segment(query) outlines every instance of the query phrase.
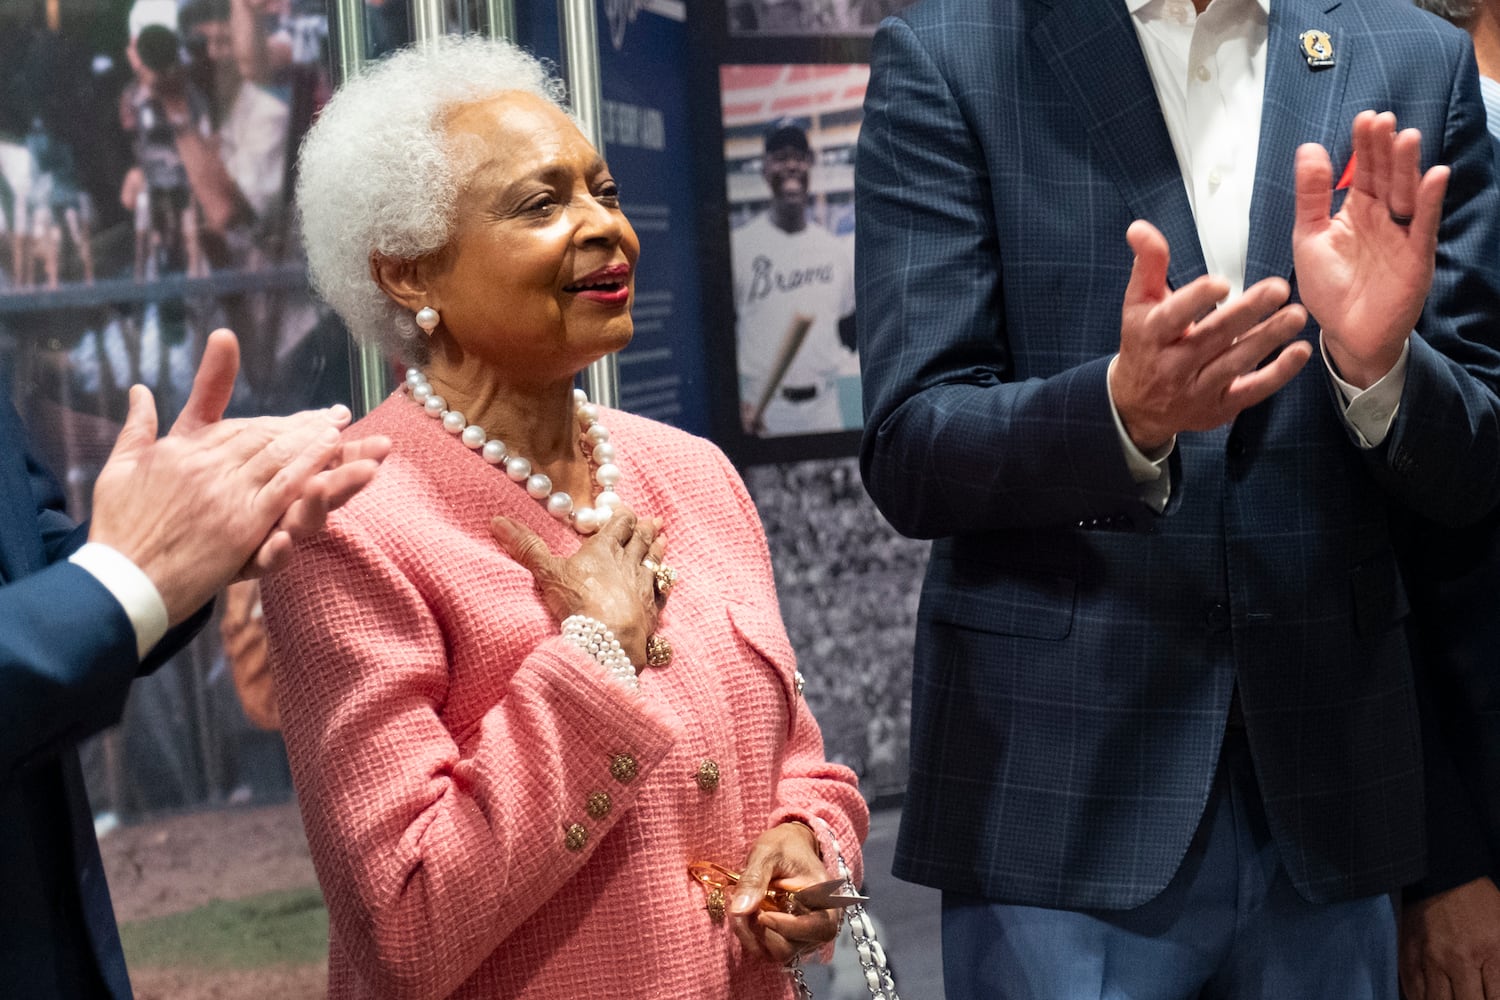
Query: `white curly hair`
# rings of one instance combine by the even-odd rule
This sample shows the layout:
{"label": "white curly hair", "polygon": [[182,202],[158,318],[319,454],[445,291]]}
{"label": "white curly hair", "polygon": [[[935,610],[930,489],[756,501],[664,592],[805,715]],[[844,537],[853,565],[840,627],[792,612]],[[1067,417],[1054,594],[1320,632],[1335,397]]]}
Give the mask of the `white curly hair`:
{"label": "white curly hair", "polygon": [[455,107],[507,92],[521,91],[541,97],[567,113],[564,85],[548,65],[512,43],[475,36],[446,36],[430,43],[412,45],[389,55],[338,89],[308,132],[300,148],[296,199],[311,281],[316,291],[337,311],[357,340],[372,341],[408,362],[421,364],[427,360],[427,342],[411,314],[388,298],[370,275],[371,253],[413,261],[445,248],[454,232],[456,200],[472,163],[449,142],[443,126],[444,116]]}

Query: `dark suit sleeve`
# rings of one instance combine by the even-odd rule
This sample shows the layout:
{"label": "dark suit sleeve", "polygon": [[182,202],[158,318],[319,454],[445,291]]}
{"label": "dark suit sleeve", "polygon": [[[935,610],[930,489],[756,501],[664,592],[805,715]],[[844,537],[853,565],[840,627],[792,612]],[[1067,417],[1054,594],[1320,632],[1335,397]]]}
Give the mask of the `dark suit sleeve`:
{"label": "dark suit sleeve", "polygon": [[1500,304],[1500,188],[1496,182],[1493,139],[1488,132],[1471,42],[1460,33],[1444,135],[1435,161],[1451,167],[1431,290],[1412,341],[1405,387],[1399,412],[1384,446],[1366,453],[1367,461],[1377,481],[1388,494],[1431,519],[1448,524],[1470,524],[1482,518],[1500,499]]}
{"label": "dark suit sleeve", "polygon": [[[1011,527],[1071,524],[1084,518],[1123,513],[1153,519],[1127,469],[1106,389],[1107,356],[1041,379],[1015,380],[1004,327],[1001,274],[1004,265],[981,144],[938,66],[904,21],[885,22],[873,42],[871,76],[856,160],[858,333],[866,413],[860,463],[867,488],[885,516],[905,535],[931,537],[993,529],[998,515]],[[1118,342],[1118,324],[1105,340]]]}
{"label": "dark suit sleeve", "polygon": [[1426,877],[1407,891],[1408,898],[1423,898],[1483,876],[1496,876],[1500,850],[1500,614],[1496,613],[1500,584],[1500,515],[1499,511],[1477,525],[1457,530],[1410,518],[1401,524],[1402,563],[1411,596],[1410,626],[1422,727],[1429,865]]}
{"label": "dark suit sleeve", "polygon": [[[30,758],[76,742],[117,722],[121,714],[131,679],[158,666],[206,621],[206,609],[168,634],[143,664],[138,658],[134,629],[120,604],[94,576],[65,559],[86,540],[86,527],[72,522],[63,511],[63,497],[53,477],[28,454],[26,461],[35,525],[8,525],[6,530],[39,534],[48,565],[39,571],[0,586],[0,780]],[[11,509],[22,510],[28,506],[22,501]]]}
{"label": "dark suit sleeve", "polygon": [[[1500,843],[1495,842],[1493,802],[1500,789],[1496,755],[1500,748],[1500,715],[1494,706],[1466,702],[1462,674],[1477,664],[1451,659],[1450,640],[1456,636],[1442,634],[1457,628],[1495,634],[1487,638],[1490,650],[1500,650],[1500,634],[1493,616],[1459,625],[1439,615],[1430,615],[1424,620],[1414,620],[1418,635],[1415,678],[1422,732],[1428,865],[1425,877],[1405,890],[1408,900],[1424,899],[1481,877],[1500,875],[1494,860],[1500,856]],[[1500,661],[1500,651],[1489,657]]]}
{"label": "dark suit sleeve", "polygon": [[1482,785],[1483,776],[1464,773],[1474,767],[1475,761],[1466,761],[1461,765],[1448,741],[1449,715],[1439,701],[1435,700],[1424,675],[1420,673],[1417,678],[1423,741],[1425,812],[1428,862],[1426,876],[1404,890],[1408,901],[1424,899],[1481,877],[1497,875],[1493,859],[1494,855],[1470,784],[1477,778]]}
{"label": "dark suit sleeve", "polygon": [[[1411,636],[1422,733],[1428,852],[1428,873],[1404,892],[1409,902],[1424,899],[1479,878],[1500,876],[1500,674],[1500,514],[1495,512],[1475,527],[1452,529],[1410,518],[1400,521],[1404,550],[1402,560],[1412,601]],[[1476,154],[1461,161],[1466,172],[1450,186],[1449,200],[1471,198],[1482,189],[1482,174],[1468,175],[1483,166],[1484,157]],[[1500,139],[1489,135],[1490,178],[1500,178]],[[1460,113],[1453,135],[1472,143],[1473,124]],[[1450,295],[1452,278],[1446,267],[1435,278],[1435,293]],[[1498,252],[1489,254],[1489,261],[1500,259]]]}
{"label": "dark suit sleeve", "polygon": [[37,530],[42,542],[48,564],[67,558],[87,541],[87,525],[77,523],[64,513],[64,499],[60,486],[47,469],[28,452],[26,456],[27,474],[37,511]]}

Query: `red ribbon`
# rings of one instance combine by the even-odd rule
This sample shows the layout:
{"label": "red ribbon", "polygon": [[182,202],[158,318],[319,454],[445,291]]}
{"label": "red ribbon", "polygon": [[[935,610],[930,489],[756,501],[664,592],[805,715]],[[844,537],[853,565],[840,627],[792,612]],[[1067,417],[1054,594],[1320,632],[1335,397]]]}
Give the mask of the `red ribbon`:
{"label": "red ribbon", "polygon": [[1335,187],[1335,190],[1342,190],[1351,186],[1354,175],[1356,160],[1355,154],[1352,154],[1340,178]]}

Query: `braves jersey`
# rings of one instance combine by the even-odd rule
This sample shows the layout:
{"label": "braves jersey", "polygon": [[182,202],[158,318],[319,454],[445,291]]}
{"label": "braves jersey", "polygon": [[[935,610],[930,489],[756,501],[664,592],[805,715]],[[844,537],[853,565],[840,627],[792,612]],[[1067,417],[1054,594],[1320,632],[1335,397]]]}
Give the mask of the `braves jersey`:
{"label": "braves jersey", "polygon": [[847,429],[839,403],[839,377],[859,375],[856,356],[839,339],[837,323],[855,312],[852,240],[837,237],[813,222],[794,234],[781,230],[763,213],[732,233],[731,244],[740,400],[753,409],[762,397],[788,332],[799,315],[812,320],[809,329],[762,417],[766,435],[827,432]]}

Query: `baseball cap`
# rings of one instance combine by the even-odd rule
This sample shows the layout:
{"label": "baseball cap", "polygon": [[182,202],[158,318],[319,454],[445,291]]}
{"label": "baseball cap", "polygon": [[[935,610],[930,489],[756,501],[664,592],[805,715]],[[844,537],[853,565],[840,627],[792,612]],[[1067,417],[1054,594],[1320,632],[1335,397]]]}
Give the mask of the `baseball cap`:
{"label": "baseball cap", "polygon": [[804,153],[812,153],[805,129],[799,121],[789,118],[784,118],[773,122],[765,132],[764,143],[765,154],[769,154],[779,149],[792,148]]}

